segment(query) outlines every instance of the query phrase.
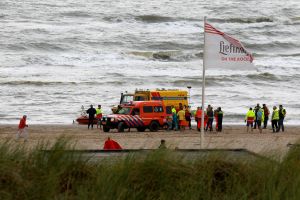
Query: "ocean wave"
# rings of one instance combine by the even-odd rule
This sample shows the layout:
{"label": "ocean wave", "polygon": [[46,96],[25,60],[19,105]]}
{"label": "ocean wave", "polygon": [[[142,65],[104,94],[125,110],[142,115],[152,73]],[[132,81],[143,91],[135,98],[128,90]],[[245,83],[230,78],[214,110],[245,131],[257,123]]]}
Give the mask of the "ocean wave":
{"label": "ocean wave", "polygon": [[262,73],[256,74],[250,74],[246,75],[246,77],[252,80],[263,80],[268,81],[266,80],[273,81],[279,81],[280,79],[279,77],[273,74],[266,72]]}
{"label": "ocean wave", "polygon": [[68,49],[67,47],[62,47],[62,45],[53,44],[46,42],[38,42],[36,43],[27,43],[9,44],[7,47],[8,49],[18,51],[23,51],[33,49],[37,50],[50,51],[64,51]]}
{"label": "ocean wave", "polygon": [[268,22],[272,22],[274,21],[273,18],[267,17],[259,17],[255,18],[229,18],[225,19],[217,18],[210,18],[209,20],[210,22],[225,23],[257,23]]}
{"label": "ocean wave", "polygon": [[62,16],[69,17],[73,17],[88,18],[92,16],[86,12],[80,11],[69,11],[71,12],[65,12],[59,14]]}
{"label": "ocean wave", "polygon": [[300,53],[278,53],[280,54],[272,53],[252,53],[252,54],[254,58],[259,57],[279,57],[277,56],[284,57],[299,57],[300,55]]}
{"label": "ocean wave", "polygon": [[135,20],[138,21],[140,21],[148,23],[153,23],[168,22],[177,21],[176,18],[169,17],[165,16],[155,15],[141,15],[139,16],[135,16]]}
{"label": "ocean wave", "polygon": [[284,50],[288,49],[299,48],[300,46],[300,44],[298,44],[294,42],[288,42],[270,41],[270,43],[248,43],[244,42],[246,48],[250,49],[259,50],[266,50],[271,51],[269,50],[274,48],[278,49],[284,49]]}
{"label": "ocean wave", "polygon": [[136,51],[128,52],[127,54],[145,58],[152,60],[173,61],[171,62],[184,62],[193,60],[198,58],[202,58],[203,56],[203,52],[195,53],[192,52],[186,53],[183,52],[178,50],[165,50],[163,51]]}
{"label": "ocean wave", "polygon": [[159,42],[153,43],[147,46],[147,48],[152,49],[175,50],[188,50],[201,49],[204,47],[200,43],[190,44],[175,42],[166,41],[163,41]]}
{"label": "ocean wave", "polygon": [[[175,80],[171,79],[166,80],[166,79],[158,81],[155,82],[160,83],[157,85],[171,85],[175,87],[185,87],[189,85],[193,86],[198,85],[196,86],[202,85],[202,78],[200,77],[196,78],[189,78],[179,79]],[[222,84],[219,80],[215,80],[208,78],[206,78],[206,83],[205,83],[208,87],[220,85]]]}
{"label": "ocean wave", "polygon": [[128,54],[132,54],[131,55],[144,57],[150,59],[155,59],[170,60],[172,56],[173,57],[181,53],[177,50],[166,50],[164,51],[136,51],[128,52]]}
{"label": "ocean wave", "polygon": [[75,85],[79,83],[73,82],[69,82],[53,81],[25,81],[19,80],[21,81],[6,81],[0,82],[2,86],[3,85],[12,85],[16,86],[25,85],[37,86],[50,85]]}
{"label": "ocean wave", "polygon": [[44,50],[49,51],[49,50],[53,51],[51,50],[59,51],[63,51],[67,50],[67,48],[63,48],[61,45],[53,44],[52,44],[48,42],[39,42],[35,43],[29,43],[23,46],[25,46],[25,49],[27,45],[27,48],[31,48],[40,50]]}
{"label": "ocean wave", "polygon": [[124,77],[124,74],[120,73],[106,73],[107,76],[118,77]]}

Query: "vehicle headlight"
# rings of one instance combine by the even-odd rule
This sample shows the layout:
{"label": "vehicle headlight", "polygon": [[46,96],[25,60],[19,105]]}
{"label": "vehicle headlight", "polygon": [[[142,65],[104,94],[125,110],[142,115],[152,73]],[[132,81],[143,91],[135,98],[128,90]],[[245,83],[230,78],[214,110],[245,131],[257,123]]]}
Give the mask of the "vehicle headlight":
{"label": "vehicle headlight", "polygon": [[115,118],[111,118],[111,122],[114,122],[115,120]]}

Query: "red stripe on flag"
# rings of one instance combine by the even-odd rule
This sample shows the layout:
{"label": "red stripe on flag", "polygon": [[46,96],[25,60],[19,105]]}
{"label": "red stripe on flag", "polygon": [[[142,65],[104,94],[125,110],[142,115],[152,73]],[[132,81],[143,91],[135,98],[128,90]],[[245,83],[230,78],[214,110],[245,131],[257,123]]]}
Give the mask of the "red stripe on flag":
{"label": "red stripe on flag", "polygon": [[248,52],[240,42],[239,40],[235,39],[232,37],[218,30],[211,25],[207,23],[205,23],[205,33],[217,34],[222,36],[222,37],[230,43],[234,45],[235,46],[242,48],[250,58],[250,62],[254,61],[253,60],[253,57],[251,53]]}

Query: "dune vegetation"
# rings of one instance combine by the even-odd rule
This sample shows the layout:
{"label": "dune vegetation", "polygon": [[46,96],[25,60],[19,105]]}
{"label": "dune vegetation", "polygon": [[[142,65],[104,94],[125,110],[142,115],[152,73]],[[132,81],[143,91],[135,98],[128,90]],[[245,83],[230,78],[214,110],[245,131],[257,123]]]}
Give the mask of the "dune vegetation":
{"label": "dune vegetation", "polygon": [[291,148],[287,155],[280,161],[269,159],[229,159],[222,154],[189,159],[185,159],[170,150],[163,149],[155,150],[142,156],[138,154],[131,154],[118,159],[107,158],[98,160],[71,150],[75,147],[70,145],[66,139],[60,139],[53,145],[44,142],[34,149],[28,150],[22,145],[16,147],[11,140],[0,143],[0,200],[13,199],[108,199],[184,199],[190,200],[195,199],[268,199],[277,200],[288,199],[300,199],[300,148]]}

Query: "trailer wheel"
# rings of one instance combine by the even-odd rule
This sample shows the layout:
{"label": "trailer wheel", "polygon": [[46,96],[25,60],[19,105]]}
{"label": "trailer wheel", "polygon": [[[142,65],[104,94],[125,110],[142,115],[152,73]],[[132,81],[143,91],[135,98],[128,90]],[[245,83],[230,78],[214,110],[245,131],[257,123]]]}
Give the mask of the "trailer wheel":
{"label": "trailer wheel", "polygon": [[119,122],[118,127],[118,132],[124,132],[125,127],[123,126],[125,126],[124,123],[125,122]]}
{"label": "trailer wheel", "polygon": [[149,126],[150,131],[155,132],[157,132],[159,128],[159,126],[158,122],[154,121],[152,121]]}
{"label": "trailer wheel", "polygon": [[105,132],[109,132],[110,130],[110,128],[106,126],[103,126],[103,131]]}
{"label": "trailer wheel", "polygon": [[146,128],[144,127],[137,127],[137,130],[140,132],[144,132]]}

